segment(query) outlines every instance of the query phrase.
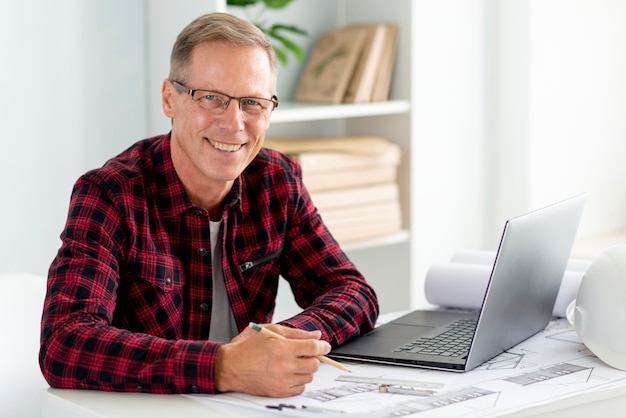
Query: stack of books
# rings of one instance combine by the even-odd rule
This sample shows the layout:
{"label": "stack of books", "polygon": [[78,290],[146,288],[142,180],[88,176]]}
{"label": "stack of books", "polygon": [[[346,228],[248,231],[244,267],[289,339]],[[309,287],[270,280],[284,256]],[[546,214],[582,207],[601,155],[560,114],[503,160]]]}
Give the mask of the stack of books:
{"label": "stack of books", "polygon": [[325,223],[337,241],[342,244],[353,243],[384,237],[399,232],[402,227],[402,219],[397,180],[397,170],[401,155],[399,146],[384,138],[373,136],[352,136],[348,137],[318,138],[266,138],[264,147],[275,149],[293,157],[298,160],[302,168],[303,181]]}
{"label": "stack of books", "polygon": [[294,97],[294,101],[336,104],[341,103],[361,103],[387,100],[390,88],[397,46],[397,25],[389,23],[369,23],[352,25],[334,30],[323,32],[316,42],[301,76]]}

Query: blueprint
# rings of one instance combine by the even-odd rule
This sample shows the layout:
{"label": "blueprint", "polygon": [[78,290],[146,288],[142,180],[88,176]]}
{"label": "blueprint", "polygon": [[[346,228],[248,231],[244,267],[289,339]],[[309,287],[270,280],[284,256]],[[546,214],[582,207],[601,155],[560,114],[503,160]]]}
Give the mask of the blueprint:
{"label": "blueprint", "polygon": [[[491,251],[471,250],[463,250],[453,253],[449,262],[442,262],[433,264],[429,267],[425,279],[424,289],[426,300],[433,305],[443,307],[452,307],[456,309],[479,310],[482,304],[495,260],[496,253]],[[553,313],[554,317],[566,317],[566,310],[571,301],[575,299],[583,277],[592,261],[580,259],[570,258],[567,264],[554,306]],[[449,290],[456,289],[455,293]]]}
{"label": "blueprint", "polygon": [[[265,411],[275,411],[277,416],[314,416],[311,412],[324,412],[325,417],[344,417],[352,415],[362,417],[390,418],[399,416],[423,418],[459,416],[468,417],[490,417],[502,415],[565,398],[622,385],[626,386],[626,372],[610,367],[593,355],[581,342],[567,320],[561,318],[552,320],[543,331],[469,372],[459,373],[402,367],[342,362],[352,370],[349,375],[323,363],[314,380],[300,396],[277,399],[230,393],[214,395],[186,395],[199,402],[226,402]],[[380,383],[395,383],[434,392],[430,395],[422,396],[379,392]]]}

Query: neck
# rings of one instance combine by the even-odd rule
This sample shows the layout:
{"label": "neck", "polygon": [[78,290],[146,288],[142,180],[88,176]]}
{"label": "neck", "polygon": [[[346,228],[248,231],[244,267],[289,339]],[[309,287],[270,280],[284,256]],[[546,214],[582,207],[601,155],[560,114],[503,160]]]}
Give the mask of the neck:
{"label": "neck", "polygon": [[199,171],[184,158],[179,155],[180,150],[173,143],[171,149],[174,167],[185,191],[192,202],[197,206],[207,210],[212,221],[221,219],[221,211],[224,200],[235,182],[231,180],[225,180],[211,179]]}
{"label": "neck", "polygon": [[228,189],[225,193],[220,195],[220,197],[213,199],[209,198],[207,199],[205,194],[199,194],[187,191],[188,196],[195,205],[207,210],[209,213],[209,218],[213,221],[219,221],[222,217],[222,204],[228,192]]}

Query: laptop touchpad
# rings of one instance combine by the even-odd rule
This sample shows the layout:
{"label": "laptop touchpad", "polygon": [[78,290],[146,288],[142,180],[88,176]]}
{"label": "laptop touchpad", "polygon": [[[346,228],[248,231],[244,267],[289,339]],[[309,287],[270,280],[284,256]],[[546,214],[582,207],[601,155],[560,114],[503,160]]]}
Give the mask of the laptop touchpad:
{"label": "laptop touchpad", "polygon": [[433,328],[428,326],[411,325],[393,324],[388,324],[379,328],[377,328],[367,334],[368,337],[372,337],[390,339],[412,340],[422,334],[427,332]]}

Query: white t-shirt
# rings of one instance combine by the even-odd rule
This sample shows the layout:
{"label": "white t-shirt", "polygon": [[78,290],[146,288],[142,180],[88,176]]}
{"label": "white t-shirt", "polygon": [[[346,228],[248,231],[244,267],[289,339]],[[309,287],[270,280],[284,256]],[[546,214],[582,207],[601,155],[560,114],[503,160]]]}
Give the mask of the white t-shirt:
{"label": "white t-shirt", "polygon": [[210,221],[210,238],[212,258],[212,268],[213,296],[209,340],[214,341],[228,343],[238,334],[238,329],[234,317],[226,290],[223,276],[222,261],[222,221]]}

